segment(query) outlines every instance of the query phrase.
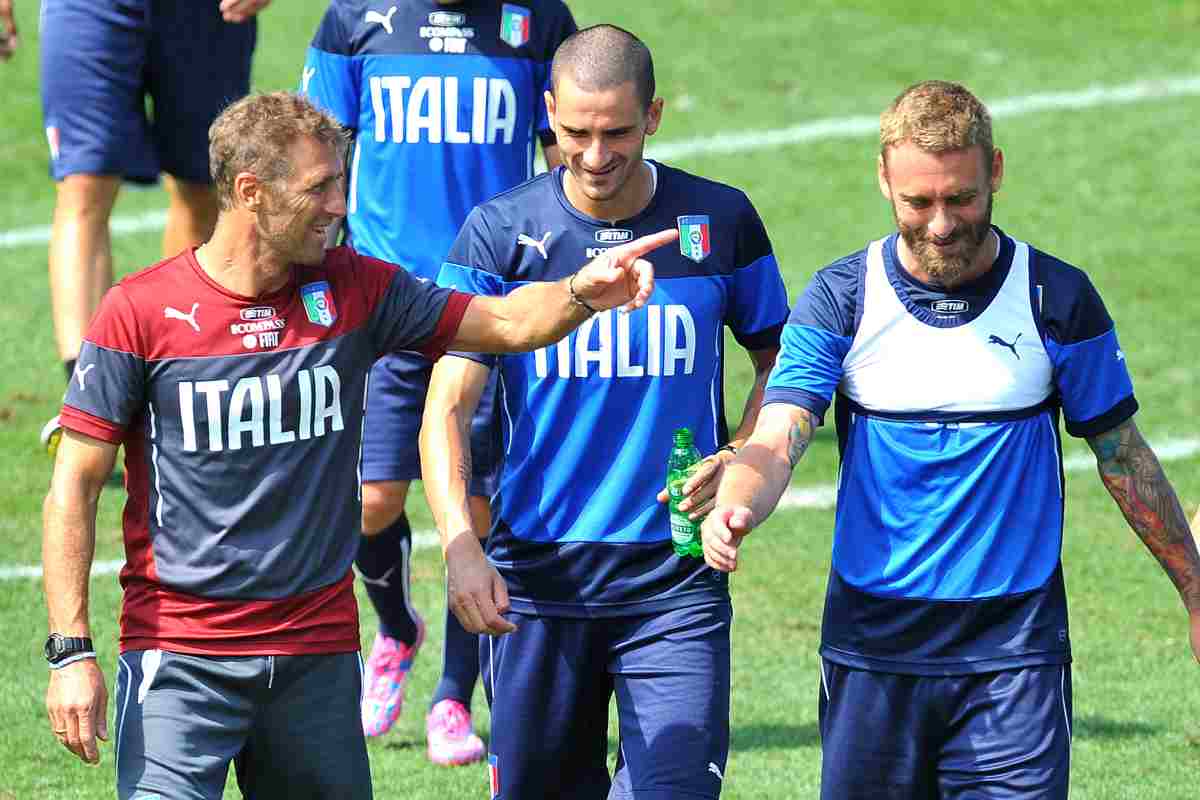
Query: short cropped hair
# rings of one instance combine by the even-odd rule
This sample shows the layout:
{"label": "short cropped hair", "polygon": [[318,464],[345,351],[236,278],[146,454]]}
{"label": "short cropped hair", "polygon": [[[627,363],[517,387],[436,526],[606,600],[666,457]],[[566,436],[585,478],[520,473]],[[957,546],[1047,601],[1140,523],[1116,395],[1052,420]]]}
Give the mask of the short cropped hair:
{"label": "short cropped hair", "polygon": [[641,40],[629,31],[610,24],[600,24],[580,30],[565,39],[555,52],[551,73],[551,93],[555,93],[560,80],[568,73],[575,84],[585,91],[602,91],[633,81],[637,96],[643,108],[648,108],[656,95],[653,62],[649,49]]}
{"label": "short cropped hair", "polygon": [[335,147],[343,158],[348,141],[345,131],[335,119],[301,96],[290,92],[278,92],[250,95],[231,104],[218,115],[209,129],[209,154],[210,170],[221,210],[233,207],[234,180],[240,172],[252,172],[267,183],[289,177],[292,166],[287,155],[288,147],[301,136],[312,136]]}
{"label": "short cropped hair", "polygon": [[932,80],[915,84],[901,93],[881,115],[880,130],[880,152],[886,163],[887,149],[909,141],[924,151],[935,153],[966,149],[974,145],[981,145],[987,168],[990,174],[993,150],[992,128],[990,115],[986,107],[968,90],[960,84],[943,81]]}

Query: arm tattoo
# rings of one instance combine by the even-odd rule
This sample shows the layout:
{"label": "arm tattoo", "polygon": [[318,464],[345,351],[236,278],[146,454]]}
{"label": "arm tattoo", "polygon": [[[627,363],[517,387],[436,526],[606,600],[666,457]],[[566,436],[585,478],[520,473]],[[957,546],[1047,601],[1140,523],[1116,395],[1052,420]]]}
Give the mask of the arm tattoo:
{"label": "arm tattoo", "polygon": [[1110,431],[1087,440],[1096,455],[1101,479],[1131,526],[1174,583],[1189,613],[1200,613],[1200,558],[1184,512],[1176,494],[1166,477],[1154,453],[1142,437],[1135,424],[1130,420]]}
{"label": "arm tattoo", "polygon": [[457,470],[458,476],[469,485],[472,477],[472,462],[469,450],[464,449],[457,465]]}
{"label": "arm tattoo", "polygon": [[795,468],[811,442],[814,432],[811,416],[806,412],[802,419],[792,425],[789,431],[788,450],[788,456],[791,468]]}

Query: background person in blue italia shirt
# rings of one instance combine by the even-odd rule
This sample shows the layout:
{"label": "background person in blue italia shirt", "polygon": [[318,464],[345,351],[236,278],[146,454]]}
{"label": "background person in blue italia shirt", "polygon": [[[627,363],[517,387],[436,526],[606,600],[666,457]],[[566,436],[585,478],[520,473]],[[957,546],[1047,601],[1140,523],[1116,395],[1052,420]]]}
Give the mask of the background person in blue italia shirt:
{"label": "background person in blue italia shirt", "polygon": [[[577,26],[562,0],[525,0],[519,4],[489,0],[333,0],[308,48],[301,88],[354,133],[346,220],[348,239],[359,252],[400,264],[419,277],[433,280],[467,214],[476,205],[534,175],[535,143],[540,141],[550,168],[558,164],[558,153],[542,99],[554,50]],[[366,666],[368,685],[362,707],[364,731],[371,737],[387,733],[401,713],[409,670],[424,639],[425,624],[411,602],[409,565],[411,531],[404,507],[410,482],[420,477],[417,438],[431,363],[414,352],[387,355],[374,366],[369,384],[362,459],[363,533],[356,565],[381,623]],[[471,728],[470,702],[478,674],[478,637],[467,632],[448,611],[442,677],[434,692],[426,722],[428,757],[439,764],[465,764],[482,758],[485,746]],[[481,532],[489,529],[488,500],[495,489],[497,462],[493,379],[482,394],[472,428],[473,466],[471,501]]]}

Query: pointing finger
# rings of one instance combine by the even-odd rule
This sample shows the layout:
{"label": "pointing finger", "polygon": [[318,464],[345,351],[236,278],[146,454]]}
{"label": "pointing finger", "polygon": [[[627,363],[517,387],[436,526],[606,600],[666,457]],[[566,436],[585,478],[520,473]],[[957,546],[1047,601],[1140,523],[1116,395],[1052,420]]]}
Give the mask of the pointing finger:
{"label": "pointing finger", "polygon": [[639,259],[644,255],[658,248],[677,240],[679,235],[677,229],[670,229],[641,237],[617,249],[615,253],[621,259]]}

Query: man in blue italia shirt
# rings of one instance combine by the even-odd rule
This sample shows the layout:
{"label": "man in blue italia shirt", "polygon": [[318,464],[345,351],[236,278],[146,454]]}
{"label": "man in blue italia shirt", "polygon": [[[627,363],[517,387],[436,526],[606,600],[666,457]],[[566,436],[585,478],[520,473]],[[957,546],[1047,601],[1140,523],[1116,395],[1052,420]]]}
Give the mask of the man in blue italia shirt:
{"label": "man in blue italia shirt", "polygon": [[[577,258],[617,253],[621,243],[668,226],[680,232],[679,246],[656,253],[657,289],[644,310],[629,314],[596,313],[578,334],[521,358],[468,356],[434,368],[422,431],[421,450],[425,487],[445,544],[451,605],[467,629],[492,635],[481,644],[482,673],[492,712],[490,752],[493,798],[718,797],[728,752],[730,602],[726,578],[699,560],[674,555],[663,486],[673,430],[687,426],[707,458],[686,487],[686,509],[697,519],[708,511],[722,466],[752,428],[787,313],[787,295],[764,226],[744,192],[643,158],[644,139],[659,129],[664,101],[655,97],[651,53],[635,36],[611,25],[583,29],[563,43],[555,56],[546,104],[565,164],[474,209],[440,272],[439,283],[497,296],[564,275]],[[498,364],[504,454],[485,559],[465,506],[469,465],[465,428],[491,364]],[[728,327],[755,367],[756,379],[744,391],[745,415],[731,436],[724,419],[724,329]],[[621,730],[617,772],[611,778],[606,767],[608,703],[615,693]]]}

